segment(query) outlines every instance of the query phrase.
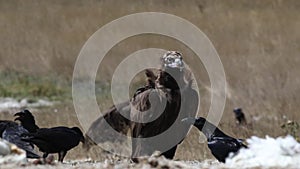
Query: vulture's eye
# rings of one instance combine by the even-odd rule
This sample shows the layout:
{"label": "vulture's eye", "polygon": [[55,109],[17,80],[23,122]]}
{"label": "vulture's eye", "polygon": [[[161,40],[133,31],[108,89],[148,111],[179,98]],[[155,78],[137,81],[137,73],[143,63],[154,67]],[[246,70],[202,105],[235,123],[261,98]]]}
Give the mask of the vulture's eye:
{"label": "vulture's eye", "polygon": [[168,59],[167,57],[167,60],[170,64],[171,61],[171,63],[175,61],[174,58],[169,57]]}

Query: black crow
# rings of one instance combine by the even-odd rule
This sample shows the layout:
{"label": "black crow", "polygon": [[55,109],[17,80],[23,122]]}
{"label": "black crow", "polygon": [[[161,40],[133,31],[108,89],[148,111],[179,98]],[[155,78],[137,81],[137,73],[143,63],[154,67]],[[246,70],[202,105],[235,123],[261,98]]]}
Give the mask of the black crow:
{"label": "black crow", "polygon": [[[34,152],[34,147],[32,144],[22,140],[22,135],[27,134],[29,133],[28,129],[24,126],[23,127],[22,122],[20,126],[18,123],[11,121],[5,120],[1,120],[0,123],[0,137],[14,144],[20,148],[26,151],[26,154],[27,158],[40,158],[40,156]],[[16,118],[15,121],[21,119],[21,114],[25,111],[17,113],[16,112],[15,116],[20,116]],[[29,111],[28,111],[32,117],[30,119],[34,118]]]}
{"label": "black crow", "polygon": [[48,155],[49,154],[54,153],[58,153],[59,159],[58,157],[58,161],[63,162],[63,160],[68,150],[72,149],[73,148],[78,145],[80,141],[84,144],[84,137],[82,131],[77,127],[70,128],[61,126],[60,127],[46,128],[42,128],[38,129],[35,133],[30,133],[25,136],[22,140],[35,144],[39,149],[41,151],[44,153],[43,156],[44,160]]}
{"label": "black crow", "polygon": [[15,118],[15,121],[20,121],[21,125],[27,130],[31,133],[37,132],[36,131],[40,128],[36,125],[34,116],[32,114],[29,110],[24,110],[22,111],[17,113],[13,116],[17,116],[17,118]]}
{"label": "black crow", "polygon": [[231,137],[222,132],[222,131],[213,124],[207,121],[205,118],[201,117],[197,118],[193,118],[189,117],[190,118],[186,118],[182,119],[182,121],[190,125],[191,124],[198,128],[206,137],[207,138],[208,146],[211,151],[211,152],[217,160],[221,162],[225,162],[225,160],[229,155],[231,153],[236,153],[242,148],[247,148],[247,146],[243,144],[242,140]]}
{"label": "black crow", "polygon": [[241,108],[236,108],[232,111],[234,112],[237,124],[247,124],[245,116]]}

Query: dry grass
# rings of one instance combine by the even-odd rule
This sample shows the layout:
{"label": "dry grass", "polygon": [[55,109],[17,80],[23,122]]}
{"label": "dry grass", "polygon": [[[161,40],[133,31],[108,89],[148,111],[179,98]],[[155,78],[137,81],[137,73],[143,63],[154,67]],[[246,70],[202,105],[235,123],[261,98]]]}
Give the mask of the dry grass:
{"label": "dry grass", "polygon": [[[246,138],[252,135],[257,135],[262,137],[266,135],[276,136],[285,134],[279,125],[288,119],[299,121],[300,83],[299,73],[300,69],[300,26],[299,19],[300,1],[294,0],[239,1],[229,0],[224,1],[218,0],[207,1],[201,0],[194,0],[188,1],[182,0],[170,1],[150,0],[146,1],[132,0],[123,1],[113,0],[92,0],[88,1],[78,0],[71,1],[65,0],[42,1],[34,0],[12,0],[8,1],[0,0],[0,7],[0,70],[21,72],[27,75],[46,76],[50,74],[63,76],[70,84],[74,64],[79,51],[87,39],[99,28],[110,21],[124,15],[137,12],[152,11],[171,13],[183,17],[199,27],[211,40],[219,54],[224,66],[228,85],[226,106],[220,126],[228,134],[242,138]],[[185,56],[186,61],[193,70],[200,85],[206,87],[211,85],[204,67],[189,48],[179,42],[169,38],[155,35],[144,35],[129,38],[119,43],[107,54],[98,71],[99,88],[103,88],[107,91],[112,73],[121,60],[134,51],[145,48],[154,47],[180,50]],[[67,103],[58,108],[58,113],[53,112],[53,108],[40,110],[35,113],[39,126],[70,125],[79,125],[74,112],[72,105]],[[211,156],[204,144],[198,143],[198,133],[194,128],[179,149],[176,158],[189,160],[196,159],[202,160]],[[244,107],[247,119],[252,125],[248,128],[239,128],[234,123],[232,109],[237,106]],[[201,108],[198,114],[202,116],[209,110],[210,96],[209,91],[201,90]],[[111,105],[109,93],[98,92],[98,100],[100,105],[105,108]],[[82,156],[81,149],[77,148],[66,158],[74,158]],[[11,116],[2,113],[0,117],[9,118]],[[92,155],[96,158],[100,150]]]}

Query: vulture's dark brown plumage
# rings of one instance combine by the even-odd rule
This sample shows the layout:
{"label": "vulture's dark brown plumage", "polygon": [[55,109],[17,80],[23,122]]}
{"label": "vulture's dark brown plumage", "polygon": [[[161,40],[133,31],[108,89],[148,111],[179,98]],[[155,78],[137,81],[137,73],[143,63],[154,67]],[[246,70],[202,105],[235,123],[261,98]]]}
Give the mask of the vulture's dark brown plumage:
{"label": "vulture's dark brown plumage", "polygon": [[120,142],[124,141],[122,136],[120,137],[114,133],[110,132],[110,130],[107,130],[107,124],[111,126],[116,131],[125,135],[127,134],[130,128],[130,121],[122,115],[119,111],[121,111],[129,115],[130,111],[130,103],[131,102],[127,101],[112,107],[104,113],[104,116],[99,117],[98,119],[94,121],[87,132],[86,131],[85,137],[86,139],[84,144],[83,145],[84,148],[88,150],[93,145],[106,142]]}
{"label": "vulture's dark brown plumage", "polygon": [[[184,75],[187,73],[184,67],[181,54],[177,52],[172,51],[165,54],[162,59],[162,68],[158,72],[154,87],[136,95],[131,99],[131,111],[130,116],[132,121],[131,124],[131,133],[133,138],[149,138],[163,134],[163,138],[153,139],[133,139],[132,146],[132,158],[135,162],[139,156],[149,156],[155,151],[160,151],[167,158],[173,159],[178,145],[186,135],[190,127],[185,125],[180,122],[182,117],[193,117],[196,115],[198,106],[198,94],[191,86],[193,81]],[[172,132],[165,132],[170,129]]]}
{"label": "vulture's dark brown plumage", "polygon": [[[85,135],[86,140],[83,146],[85,149],[89,150],[91,146],[101,143],[110,142],[123,142],[125,138],[115,133],[111,132],[111,130],[107,130],[108,127],[111,127],[116,131],[126,136],[130,129],[130,120],[126,118],[126,117],[130,117],[130,101],[125,101],[125,102],[115,105],[114,105],[107,110],[107,111],[103,113],[104,115],[100,117],[92,123],[92,124],[88,130]],[[141,93],[151,88],[154,88],[155,84],[156,75],[150,70],[146,70],[145,73],[147,80],[147,82],[145,86],[139,88],[135,93],[134,97],[140,93]],[[125,117],[122,114],[125,114]],[[109,126],[106,125],[108,124]]]}
{"label": "vulture's dark brown plumage", "polygon": [[[108,110],[104,116],[97,119],[91,126],[86,135],[92,139],[94,143],[101,143],[105,141],[115,141],[116,139],[115,135],[112,135],[109,139],[107,133],[104,134],[103,126],[105,120],[117,131],[126,135],[130,129],[132,140],[132,157],[135,161],[138,157],[151,155],[154,151],[158,150],[166,157],[170,159],[174,157],[178,145],[186,135],[190,127],[190,126],[183,124],[180,120],[186,117],[195,117],[197,112],[198,104],[198,94],[192,87],[192,79],[189,72],[185,69],[181,54],[174,51],[169,51],[162,58],[162,65],[161,69],[157,70],[158,74],[154,74],[151,70],[146,70],[147,84],[136,91],[132,99],[119,105],[115,106]],[[166,137],[158,142],[147,141],[148,139],[143,140],[133,138],[150,138],[165,133],[169,128],[172,131],[165,135]],[[164,144],[171,142],[175,144],[166,148]],[[130,120],[122,116],[119,111],[123,114],[129,115]]]}

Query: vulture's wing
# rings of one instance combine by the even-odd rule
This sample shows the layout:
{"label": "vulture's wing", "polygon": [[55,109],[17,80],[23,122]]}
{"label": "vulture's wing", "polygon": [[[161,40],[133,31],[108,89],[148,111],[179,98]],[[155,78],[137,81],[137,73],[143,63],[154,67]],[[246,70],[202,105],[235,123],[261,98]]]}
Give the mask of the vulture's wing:
{"label": "vulture's wing", "polygon": [[131,121],[133,121],[132,125],[134,132],[133,130],[132,136],[135,137],[146,137],[153,136],[157,134],[163,130],[162,128],[166,128],[167,122],[165,125],[161,125],[162,120],[164,117],[166,109],[168,98],[167,94],[160,90],[156,89],[148,89],[137,95],[131,100],[131,108],[130,117]]}
{"label": "vulture's wing", "polygon": [[[84,146],[85,148],[89,149],[90,146],[94,144],[102,143],[107,142],[123,142],[124,137],[121,137],[115,133],[111,132],[112,131],[107,128],[111,129],[111,127],[117,132],[122,134],[126,136],[130,128],[130,121],[125,117],[130,117],[130,101],[127,101],[113,106],[103,114],[105,115],[101,117],[100,117],[92,123],[92,124],[86,134],[86,140]],[[145,72],[147,82],[146,85],[138,90],[140,92],[144,92],[144,91],[154,87],[156,76],[151,70],[147,69]]]}
{"label": "vulture's wing", "polygon": [[[113,128],[116,131],[125,135],[127,134],[130,128],[130,121],[122,115],[123,114],[127,114],[127,117],[129,117],[130,109],[130,105],[129,101],[128,101],[115,106],[112,106],[109,110],[104,113],[104,116],[100,117],[92,123],[92,124],[86,134],[86,140],[84,146],[85,148],[89,149],[91,145],[107,142],[107,141],[112,142],[120,142],[125,141],[120,137],[107,128],[109,127],[109,129]],[[121,115],[120,110],[123,113]]]}
{"label": "vulture's wing", "polygon": [[[148,89],[132,98],[131,103],[131,110],[130,114],[131,124],[131,136],[134,138],[145,138],[154,136],[158,135],[162,133],[170,127],[174,121],[174,116],[176,119],[176,111],[178,104],[171,105],[172,100],[167,100],[173,97],[168,96],[168,92],[165,92],[159,89]],[[155,142],[151,142],[150,140],[146,139],[141,140],[141,139],[137,140],[133,139],[132,142],[132,157],[137,157],[145,155],[150,155],[156,150],[161,150],[156,146],[161,146]]]}

